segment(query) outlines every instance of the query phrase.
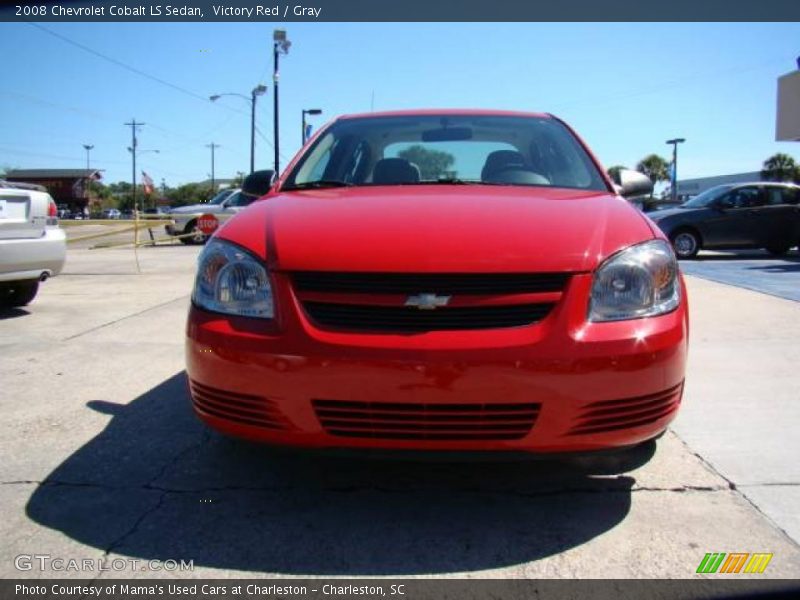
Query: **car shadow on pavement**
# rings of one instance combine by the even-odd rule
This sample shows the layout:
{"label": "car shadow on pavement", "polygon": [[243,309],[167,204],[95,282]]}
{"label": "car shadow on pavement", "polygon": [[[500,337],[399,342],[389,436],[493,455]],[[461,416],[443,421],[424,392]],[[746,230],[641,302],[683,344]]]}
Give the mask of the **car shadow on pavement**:
{"label": "car shadow on pavement", "polygon": [[0,307],[0,320],[2,320],[21,317],[30,315],[29,311],[18,308],[10,308]]}
{"label": "car shadow on pavement", "polygon": [[58,466],[34,492],[26,505],[27,516],[37,523],[106,553],[150,560],[183,559],[199,567],[291,574],[348,575],[403,575],[462,572],[512,566],[547,557],[581,545],[619,525],[629,512],[634,478],[623,473],[644,463],[652,456],[655,444],[615,459],[482,462],[371,459],[285,451],[234,441],[208,431],[192,414],[183,373],[178,373],[126,405],[95,400],[87,407],[112,416],[106,428]]}

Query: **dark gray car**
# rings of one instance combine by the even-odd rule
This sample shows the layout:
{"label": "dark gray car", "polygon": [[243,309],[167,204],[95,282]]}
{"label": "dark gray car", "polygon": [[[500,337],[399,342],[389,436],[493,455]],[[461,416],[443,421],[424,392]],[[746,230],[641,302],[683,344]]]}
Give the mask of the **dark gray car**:
{"label": "dark gray car", "polygon": [[764,248],[774,255],[782,255],[800,243],[800,186],[791,184],[756,182],[732,185],[722,185],[709,189],[676,208],[647,213],[671,241],[678,258],[692,258],[702,249]]}

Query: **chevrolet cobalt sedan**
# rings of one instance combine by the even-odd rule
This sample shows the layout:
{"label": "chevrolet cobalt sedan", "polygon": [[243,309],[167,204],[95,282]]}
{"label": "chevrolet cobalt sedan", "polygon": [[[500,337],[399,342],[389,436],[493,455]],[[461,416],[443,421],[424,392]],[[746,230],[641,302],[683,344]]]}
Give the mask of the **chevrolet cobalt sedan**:
{"label": "chevrolet cobalt sedan", "polygon": [[578,452],[629,447],[659,436],[676,414],[682,398],[688,334],[687,294],[670,244],[657,227],[623,198],[653,189],[645,176],[624,170],[614,183],[578,136],[562,121],[548,114],[490,111],[439,110],[374,113],[338,118],[317,133],[274,182],[271,172],[256,172],[245,181],[244,191],[264,196],[222,225],[200,254],[187,327],[186,358],[193,408],[201,420],[222,433],[272,444],[325,448],[473,451]]}

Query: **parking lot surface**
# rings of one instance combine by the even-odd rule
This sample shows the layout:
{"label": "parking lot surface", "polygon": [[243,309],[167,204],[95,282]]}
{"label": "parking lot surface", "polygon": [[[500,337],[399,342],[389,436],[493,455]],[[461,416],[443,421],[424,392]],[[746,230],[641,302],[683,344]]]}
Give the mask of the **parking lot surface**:
{"label": "parking lot surface", "polygon": [[2,505],[0,571],[3,577],[172,577],[186,573],[131,569],[99,573],[16,570],[16,555],[44,554],[65,558],[194,560],[193,577],[235,577],[243,575],[546,577],[649,578],[691,578],[706,552],[770,552],[775,555],[763,577],[797,578],[800,571],[800,530],[797,526],[798,448],[793,432],[798,415],[800,303],[691,277],[692,341],[684,406],[673,428],[661,440],[625,460],[603,460],[488,463],[385,460],[287,452],[231,441],[205,429],[191,413],[183,369],[183,331],[198,247],[174,246],[141,249],[141,274],[137,274],[132,250],[70,249],[65,273],[45,284],[32,306],[4,313],[0,319],[0,444],[4,458],[0,466]]}
{"label": "parking lot surface", "polygon": [[687,274],[800,302],[800,252],[793,250],[783,257],[777,258],[762,250],[751,250],[747,251],[703,252],[694,260],[681,261],[681,269]]}

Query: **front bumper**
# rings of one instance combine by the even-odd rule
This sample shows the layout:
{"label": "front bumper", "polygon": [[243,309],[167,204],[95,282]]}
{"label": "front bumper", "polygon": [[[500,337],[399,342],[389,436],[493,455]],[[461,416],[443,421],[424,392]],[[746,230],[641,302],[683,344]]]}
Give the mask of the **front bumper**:
{"label": "front bumper", "polygon": [[659,435],[674,417],[681,400],[688,340],[688,316],[685,291],[679,309],[659,317],[615,323],[587,323],[585,319],[591,275],[574,275],[557,307],[539,324],[505,330],[440,332],[411,335],[380,335],[337,333],[317,329],[307,318],[280,273],[275,291],[280,312],[274,323],[216,315],[192,307],[189,315],[186,348],[187,368],[195,411],[209,426],[227,434],[268,443],[316,448],[367,448],[465,451],[582,452],[630,446]]}

